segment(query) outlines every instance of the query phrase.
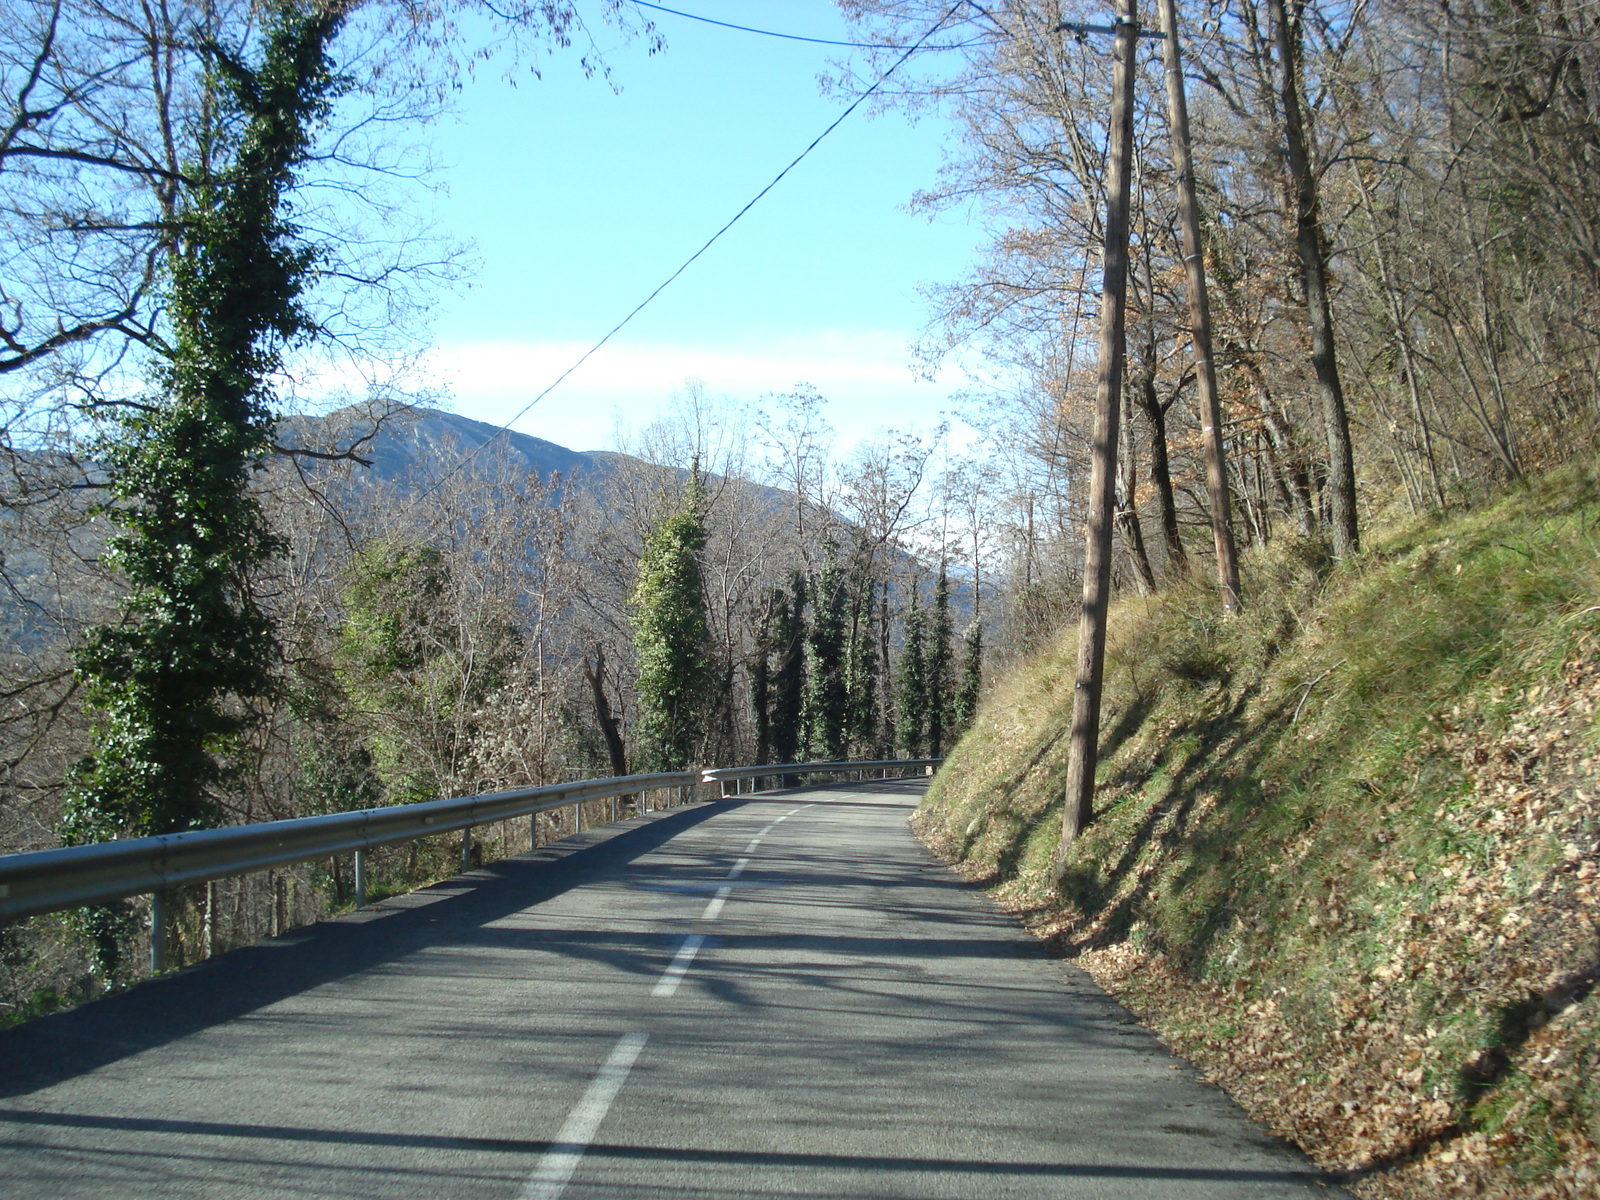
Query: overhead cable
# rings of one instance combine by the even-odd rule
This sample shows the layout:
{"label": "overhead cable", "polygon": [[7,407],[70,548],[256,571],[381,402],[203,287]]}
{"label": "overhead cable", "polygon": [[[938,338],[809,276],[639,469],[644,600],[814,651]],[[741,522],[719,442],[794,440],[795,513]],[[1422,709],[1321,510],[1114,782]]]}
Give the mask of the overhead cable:
{"label": "overhead cable", "polygon": [[[907,46],[819,38],[785,33],[745,26],[723,21],[697,14],[671,8],[644,0],[630,0],[637,6],[708,24],[742,32],[780,39],[830,46],[882,50],[904,50]],[[917,48],[935,51],[959,49],[976,43],[969,41],[946,45],[923,47],[919,41]]]}
{"label": "overhead cable", "polygon": [[421,493],[412,504],[418,503],[465,467],[491,442],[505,432],[562,383],[636,317],[718,241],[862,104],[879,90],[899,68],[951,19],[967,0],[956,0],[942,16],[862,93],[803,150],[675,270],[590,348],[480,445],[465,455],[447,472]]}

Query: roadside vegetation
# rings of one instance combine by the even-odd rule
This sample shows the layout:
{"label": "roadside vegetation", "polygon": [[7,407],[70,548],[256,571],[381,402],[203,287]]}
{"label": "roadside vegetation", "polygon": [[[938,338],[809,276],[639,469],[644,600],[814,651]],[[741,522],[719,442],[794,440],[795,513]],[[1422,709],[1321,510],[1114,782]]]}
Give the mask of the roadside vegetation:
{"label": "roadside vegetation", "polygon": [[[92,0],[14,0],[0,29],[0,165],[0,313],[0,854],[167,829],[268,820],[665,766],[942,753],[975,718],[920,818],[928,839],[1082,961],[1260,1115],[1374,1194],[1593,1195],[1598,1185],[1595,749],[1600,531],[1600,53],[1569,4],[1194,0],[1182,8],[1194,153],[1168,148],[1164,53],[1130,28],[1156,6],[1117,2],[1126,71],[1112,72],[1102,6],[1055,0],[837,0],[862,44],[832,81],[854,99],[942,110],[956,129],[944,170],[912,207],[978,221],[986,242],[966,276],[936,285],[924,366],[972,367],[967,436],[887,430],[839,455],[816,389],[718,399],[690,384],[672,409],[574,476],[454,435],[407,367],[425,343],[412,316],[461,266],[407,217],[408,134],[436,116],[461,68],[495,49],[463,41],[457,17],[489,18],[509,64],[580,46],[607,21],[660,49],[652,24],[622,0],[384,2],[188,0],[127,14]],[[0,926],[0,1023],[134,979],[148,912],[135,904]],[[176,959],[184,963],[338,910],[352,890],[336,865],[313,864],[182,896]],[[1077,621],[1091,557],[1115,593],[1095,816],[1057,869]],[[1134,127],[1129,279],[1124,373],[1099,371],[1096,329],[1107,270],[1109,81],[1119,75]],[[449,841],[374,857],[373,886],[400,889],[454,868]],[[1245,565],[1239,616],[1204,581],[1232,538]],[[317,401],[304,385],[324,363],[360,363],[368,386]],[[1207,274],[1214,347],[1192,346],[1195,262]],[[1187,251],[1179,181],[1196,188],[1204,252]],[[1216,412],[1194,402],[1202,362],[1217,373]],[[1095,442],[1105,500],[1091,515],[1084,497]],[[409,438],[405,470],[368,469]]]}
{"label": "roadside vegetation", "polygon": [[937,777],[918,819],[925,838],[1098,978],[1256,1114],[1330,1166],[1350,1172],[1359,1195],[1594,1195],[1600,1150],[1600,812],[1596,766],[1600,684],[1600,477],[1587,463],[1532,482],[1479,509],[1403,520],[1373,529],[1366,551],[1336,564],[1307,542],[1265,545],[1245,557],[1247,610],[1229,621],[1198,584],[1121,602],[1112,619],[1097,817],[1056,869],[1075,645],[1070,635],[1048,643],[993,684],[972,730]]}
{"label": "roadside vegetation", "polygon": [[[955,705],[978,686],[979,655],[955,659],[953,615],[972,621],[991,546],[968,538],[951,510],[975,503],[983,480],[949,457],[943,434],[883,433],[842,458],[810,386],[750,404],[705,397],[697,387],[611,453],[583,455],[540,442],[577,473],[531,464],[492,429],[411,405],[434,397],[411,369],[426,342],[420,314],[463,264],[426,229],[423,136],[468,64],[531,68],[548,54],[604,75],[597,31],[650,52],[662,46],[648,18],[620,0],[562,0],[509,6],[462,0],[422,8],[389,0],[188,0],[130,14],[89,0],[15,0],[0,31],[1,209],[0,376],[0,833],[0,855],[704,763],[937,752],[959,732]],[[0,926],[0,1025],[139,979],[147,962],[149,905],[137,898]],[[172,960],[181,965],[325,916],[350,902],[349,863],[314,863],[177,894]],[[416,887],[454,869],[460,840],[374,855],[373,889]],[[920,594],[932,617],[925,654],[909,670],[924,702],[902,717],[895,703],[904,616]],[[474,853],[517,853],[529,841],[524,827],[474,841]],[[326,365],[356,367],[348,391],[326,392]]]}

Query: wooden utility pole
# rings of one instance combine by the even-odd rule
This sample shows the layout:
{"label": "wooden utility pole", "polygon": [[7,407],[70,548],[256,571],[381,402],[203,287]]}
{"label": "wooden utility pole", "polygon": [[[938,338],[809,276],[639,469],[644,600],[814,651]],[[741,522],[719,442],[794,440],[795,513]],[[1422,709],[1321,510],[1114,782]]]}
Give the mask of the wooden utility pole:
{"label": "wooden utility pole", "polygon": [[1135,0],[1119,0],[1115,30],[1113,95],[1109,128],[1099,366],[1077,667],[1060,858],[1092,816],[1110,586],[1117,457],[1125,357],[1126,300],[1129,245],[1135,56],[1138,28]]}
{"label": "wooden utility pole", "polygon": [[1225,612],[1236,612],[1240,603],[1239,569],[1232,528],[1221,411],[1213,359],[1210,311],[1197,206],[1189,126],[1175,0],[1158,0],[1163,34],[1169,121],[1174,166],[1178,177],[1179,216],[1187,274],[1187,286],[1210,509],[1221,601]]}

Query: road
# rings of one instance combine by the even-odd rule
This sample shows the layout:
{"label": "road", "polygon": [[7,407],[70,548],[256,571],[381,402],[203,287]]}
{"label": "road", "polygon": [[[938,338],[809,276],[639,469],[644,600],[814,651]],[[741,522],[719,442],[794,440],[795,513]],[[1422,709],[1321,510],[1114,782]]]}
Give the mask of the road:
{"label": "road", "polygon": [[1264,1134],[1073,966],[1050,959],[1009,918],[927,855],[906,825],[923,781],[895,781],[779,792],[670,811],[597,831],[147,983],[119,996],[0,1034],[0,1194],[13,1198],[287,1197],[613,1200],[630,1197],[1093,1197],[1325,1197],[1339,1192],[1303,1158]]}

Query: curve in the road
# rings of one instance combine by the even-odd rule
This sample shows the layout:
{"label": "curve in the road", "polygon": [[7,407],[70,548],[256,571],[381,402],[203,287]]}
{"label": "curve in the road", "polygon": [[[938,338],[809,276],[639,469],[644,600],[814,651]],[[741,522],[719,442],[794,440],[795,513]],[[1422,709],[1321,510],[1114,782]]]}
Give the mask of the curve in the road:
{"label": "curve in the road", "polygon": [[39,1197],[461,1197],[466,1200],[614,1200],[618,1197],[1097,1197],[1327,1197],[1331,1181],[1248,1121],[1072,966],[1052,960],[984,897],[932,860],[906,826],[923,781],[889,781],[763,794],[660,814],[486,868],[441,886],[153,981],[124,995],[0,1034],[0,1192]]}

